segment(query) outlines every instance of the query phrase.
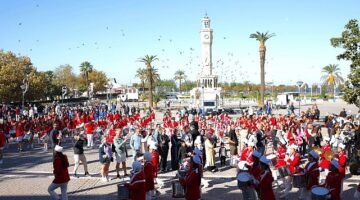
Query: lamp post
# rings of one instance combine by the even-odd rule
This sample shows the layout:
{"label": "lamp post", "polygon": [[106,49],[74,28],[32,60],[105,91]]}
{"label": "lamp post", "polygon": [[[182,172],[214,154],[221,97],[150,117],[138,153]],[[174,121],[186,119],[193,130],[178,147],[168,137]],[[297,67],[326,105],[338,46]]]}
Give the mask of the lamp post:
{"label": "lamp post", "polygon": [[62,105],[64,102],[64,98],[67,93],[67,88],[68,87],[64,86],[62,88]]}
{"label": "lamp post", "polygon": [[202,82],[201,86],[202,90],[202,114],[204,115],[205,114],[204,105],[204,85]]}
{"label": "lamp post", "polygon": [[109,104],[111,101],[112,95],[112,91],[111,91],[113,87],[113,85],[109,79],[109,81],[107,85],[108,92],[107,95],[108,99],[107,97]]}
{"label": "lamp post", "polygon": [[26,76],[23,80],[23,84],[19,87],[22,89],[22,109],[24,109],[24,104],[25,94],[28,90],[29,86],[28,77],[26,74]]}
{"label": "lamp post", "polygon": [[299,105],[299,118],[300,116],[300,112],[301,104],[301,100],[300,96],[301,92],[301,86],[303,85],[303,81],[297,81],[297,83],[296,83],[298,87],[299,91],[299,99],[298,97]]}

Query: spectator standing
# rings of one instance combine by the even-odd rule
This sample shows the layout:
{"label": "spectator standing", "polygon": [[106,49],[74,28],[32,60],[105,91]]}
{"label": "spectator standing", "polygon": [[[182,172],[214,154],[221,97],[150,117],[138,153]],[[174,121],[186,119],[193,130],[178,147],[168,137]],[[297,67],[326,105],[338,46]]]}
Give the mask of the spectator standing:
{"label": "spectator standing", "polygon": [[101,174],[102,178],[100,179],[104,182],[108,182],[109,181],[109,177],[108,176],[110,163],[111,163],[113,159],[112,156],[112,148],[109,142],[108,141],[107,137],[105,137],[102,139],[102,143],[99,147],[99,160],[102,166],[101,167]]}
{"label": "spectator standing", "polygon": [[135,134],[133,135],[132,136],[130,140],[130,146],[133,152],[133,159],[135,162],[137,154],[140,153],[141,145],[142,136],[140,132],[140,129],[138,128],[135,129]]}
{"label": "spectator standing", "polygon": [[83,147],[85,142],[84,139],[85,139],[83,134],[78,135],[80,136],[76,136],[74,137],[75,141],[74,148],[73,146],[74,152],[74,176],[77,177],[77,170],[79,166],[79,162],[81,161],[82,165],[83,163],[85,175],[89,175],[87,164],[87,161],[85,156]]}
{"label": "spectator standing", "polygon": [[121,177],[120,176],[119,172],[120,170],[120,163],[122,164],[122,168],[124,172],[124,176],[127,176],[126,167],[126,156],[125,151],[127,138],[122,136],[122,132],[121,129],[116,129],[116,135],[114,139],[113,144],[115,147],[115,151],[116,163],[117,161],[116,166],[117,178]]}

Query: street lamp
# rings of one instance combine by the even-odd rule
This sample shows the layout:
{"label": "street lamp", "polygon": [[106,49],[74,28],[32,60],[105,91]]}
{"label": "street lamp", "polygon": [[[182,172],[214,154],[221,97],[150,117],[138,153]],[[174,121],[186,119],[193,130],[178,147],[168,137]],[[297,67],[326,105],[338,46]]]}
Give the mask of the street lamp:
{"label": "street lamp", "polygon": [[67,93],[67,88],[68,87],[64,86],[62,88],[62,104],[64,104],[64,100],[65,96]]}
{"label": "street lamp", "polygon": [[24,102],[25,94],[28,90],[29,86],[28,77],[26,74],[26,76],[23,80],[23,84],[19,87],[22,89],[22,109],[24,109]]}
{"label": "street lamp", "polygon": [[203,83],[201,84],[202,92],[202,114],[204,115],[205,114],[204,105],[204,88],[205,88]]}
{"label": "street lamp", "polygon": [[302,81],[297,81],[296,83],[298,87],[299,91],[299,99],[298,97],[299,105],[299,118],[300,116],[301,101],[300,97],[301,91],[301,86],[302,86],[304,82]]}
{"label": "street lamp", "polygon": [[111,91],[113,87],[113,85],[110,80],[107,85],[108,92],[107,97],[108,95],[108,101],[110,104],[112,96],[112,91]]}

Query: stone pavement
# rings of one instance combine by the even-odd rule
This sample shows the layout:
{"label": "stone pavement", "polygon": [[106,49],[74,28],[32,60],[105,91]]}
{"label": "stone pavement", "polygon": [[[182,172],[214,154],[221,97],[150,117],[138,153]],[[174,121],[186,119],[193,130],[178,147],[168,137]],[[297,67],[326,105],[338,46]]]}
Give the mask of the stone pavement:
{"label": "stone pavement", "polygon": [[[0,166],[0,200],[34,199],[35,200],[50,199],[46,189],[53,179],[51,158],[52,154],[51,149],[47,152],[42,152],[40,145],[35,145],[35,149],[31,150],[26,150],[20,153],[16,152],[16,148],[15,144],[11,144],[9,148],[5,150],[4,164]],[[117,195],[117,184],[123,181],[123,179],[115,179],[116,174],[115,169],[115,163],[112,163],[110,167],[111,172],[109,177],[114,178],[106,183],[101,182],[99,173],[100,167],[98,160],[97,149],[86,149],[85,153],[88,161],[89,171],[92,177],[87,177],[83,176],[83,165],[79,167],[78,174],[81,174],[80,178],[71,177],[68,188],[69,199],[81,200],[98,199],[103,200],[116,199]],[[235,179],[236,170],[230,167],[220,168],[220,171],[215,173],[207,172],[204,173],[204,178],[209,181],[209,187],[202,190],[202,199],[242,199],[241,191],[237,187],[237,182]],[[159,190],[161,194],[158,199],[172,199],[171,181],[175,176],[175,172],[168,172],[163,174],[159,174],[159,178],[165,181],[165,187]],[[344,199],[351,199],[357,184],[360,180],[360,176],[351,176],[348,174],[344,183]],[[71,143],[65,143],[65,149],[64,153],[68,156],[70,164],[69,171],[72,175],[73,165],[73,155]],[[298,189],[293,188],[290,195],[289,199],[296,199]],[[127,161],[128,169],[130,172],[131,156]],[[278,196],[280,190],[277,186],[273,186]],[[125,177],[125,182],[129,179]]]}

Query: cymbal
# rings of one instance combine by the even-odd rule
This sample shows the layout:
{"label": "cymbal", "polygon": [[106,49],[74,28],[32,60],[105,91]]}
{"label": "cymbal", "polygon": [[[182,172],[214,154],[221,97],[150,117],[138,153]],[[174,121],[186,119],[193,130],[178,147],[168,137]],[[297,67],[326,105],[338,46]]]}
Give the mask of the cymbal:
{"label": "cymbal", "polygon": [[324,156],[326,160],[327,160],[331,161],[335,156],[335,155],[332,151],[328,151],[326,152],[325,152]]}

